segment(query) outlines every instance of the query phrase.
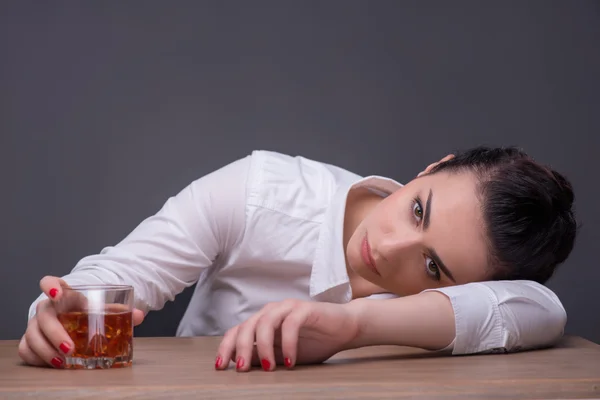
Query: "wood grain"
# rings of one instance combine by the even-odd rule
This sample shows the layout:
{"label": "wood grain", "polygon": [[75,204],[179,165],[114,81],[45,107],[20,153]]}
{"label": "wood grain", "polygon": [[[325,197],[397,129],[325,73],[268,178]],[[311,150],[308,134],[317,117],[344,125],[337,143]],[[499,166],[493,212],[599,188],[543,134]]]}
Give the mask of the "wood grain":
{"label": "wood grain", "polygon": [[461,356],[446,356],[411,348],[384,346],[359,349],[340,353],[322,365],[297,367],[293,372],[280,367],[276,371],[267,373],[257,369],[247,373],[236,373],[232,367],[226,371],[215,371],[213,363],[220,337],[201,337],[197,338],[136,338],[134,344],[134,366],[126,369],[83,371],[71,371],[31,367],[22,364],[17,353],[17,341],[0,341],[0,399],[162,399],[166,398],[223,399],[327,399],[331,398],[352,399],[424,398],[459,399],[517,399],[600,398],[600,346],[578,337],[566,337],[556,348],[512,354]]}

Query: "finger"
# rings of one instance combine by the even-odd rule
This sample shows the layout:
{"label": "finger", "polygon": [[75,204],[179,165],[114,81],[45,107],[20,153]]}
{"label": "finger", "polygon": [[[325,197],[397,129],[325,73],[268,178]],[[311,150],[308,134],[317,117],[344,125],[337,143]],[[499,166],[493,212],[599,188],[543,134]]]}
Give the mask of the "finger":
{"label": "finger", "polygon": [[131,312],[132,314],[133,325],[136,326],[142,323],[145,317],[144,312],[140,310],[135,308],[132,309],[126,304],[111,303],[113,304],[107,304],[104,306],[105,312],[110,313],[124,313]]}
{"label": "finger", "polygon": [[297,358],[298,339],[300,330],[301,328],[306,322],[310,313],[309,309],[306,307],[297,307],[291,312],[282,324],[281,329],[281,347],[284,360],[284,365],[289,368],[291,368],[295,365]]}
{"label": "finger", "polygon": [[[275,360],[275,365],[284,365],[284,359],[281,347],[281,333],[280,329],[275,331],[274,338],[274,343],[273,348]],[[262,367],[260,358],[258,354],[256,343],[253,349],[252,359],[251,363],[253,367]]]}
{"label": "finger", "polygon": [[215,368],[218,370],[222,370],[227,368],[230,360],[234,360],[235,354],[235,349],[237,334],[239,328],[239,324],[226,332],[218,348],[215,363]]}
{"label": "finger", "polygon": [[288,302],[283,302],[276,308],[269,312],[262,315],[257,322],[255,330],[256,334],[255,337],[257,351],[263,370],[268,371],[274,370],[276,366],[276,361],[274,353],[274,339],[275,333],[282,324],[284,320],[290,313],[293,309],[293,305]]}
{"label": "finger", "polygon": [[239,372],[243,372],[248,371],[251,367],[252,352],[254,347],[255,337],[255,330],[258,320],[263,313],[261,313],[251,318],[239,326],[237,334],[235,346],[236,358],[236,370]]}
{"label": "finger", "polygon": [[18,349],[18,353],[21,359],[27,364],[34,366],[46,366],[46,362],[34,353],[30,348],[26,339],[25,334],[21,339],[19,343]]}
{"label": "finger", "polygon": [[37,323],[42,333],[45,337],[47,341],[51,343],[55,350],[59,351],[65,355],[69,355],[74,348],[74,344],[67,332],[63,324],[57,315],[56,310],[50,305],[37,314]]}
{"label": "finger", "polygon": [[[257,321],[264,313],[276,306],[276,303],[269,303],[261,311],[255,314],[245,322],[234,327],[228,330],[220,344],[215,362],[215,369],[226,369],[230,360],[236,362],[236,369],[240,371],[246,371],[250,369],[251,365],[252,351],[254,343],[254,329]],[[240,341],[240,334],[242,337]]]}
{"label": "finger", "polygon": [[136,326],[140,325],[143,321],[145,317],[144,312],[138,309],[134,309],[133,312],[133,325]]}
{"label": "finger", "polygon": [[270,303],[263,307],[261,311],[255,314],[245,322],[237,327],[234,350],[236,354],[235,364],[236,362],[236,370],[239,372],[245,372],[251,369],[252,354],[254,347],[256,332],[256,325],[259,319],[264,315],[269,313],[274,309],[278,307],[280,303]]}
{"label": "finger", "polygon": [[40,284],[40,289],[51,299],[56,301],[60,299],[64,291],[63,289],[69,285],[66,282],[60,278],[53,276],[46,276],[41,279]]}
{"label": "finger", "polygon": [[[280,337],[280,332],[275,331],[275,336],[274,353],[275,355],[276,365],[283,365],[284,361],[280,345],[280,340],[277,339]],[[261,367],[261,361],[258,355],[256,344],[253,347],[251,362],[252,367]],[[230,361],[236,360],[236,354],[234,349]]]}
{"label": "finger", "polygon": [[62,368],[64,365],[64,361],[62,357],[48,341],[41,331],[38,325],[37,318],[32,318],[25,334],[26,341],[29,347],[32,351],[48,365],[58,368]]}
{"label": "finger", "polygon": [[40,282],[40,289],[45,293],[48,298],[56,304],[59,312],[63,312],[83,311],[87,309],[88,303],[87,299],[84,294],[73,290],[69,290],[70,286],[62,279],[54,276],[45,276]]}

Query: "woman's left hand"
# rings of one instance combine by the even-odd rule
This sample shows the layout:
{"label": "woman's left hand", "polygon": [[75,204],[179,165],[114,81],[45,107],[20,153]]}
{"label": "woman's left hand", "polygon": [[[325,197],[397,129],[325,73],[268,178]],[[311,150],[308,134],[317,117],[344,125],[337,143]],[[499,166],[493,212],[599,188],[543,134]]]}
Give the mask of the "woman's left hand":
{"label": "woman's left hand", "polygon": [[248,371],[254,365],[261,365],[264,370],[273,371],[277,364],[290,368],[297,364],[321,363],[340,351],[351,348],[351,344],[357,337],[359,333],[358,313],[352,303],[339,304],[293,300],[284,301],[268,304],[259,312],[243,323],[231,328],[225,335],[219,347],[215,364],[217,370],[227,369],[230,360],[234,361],[238,372]]}

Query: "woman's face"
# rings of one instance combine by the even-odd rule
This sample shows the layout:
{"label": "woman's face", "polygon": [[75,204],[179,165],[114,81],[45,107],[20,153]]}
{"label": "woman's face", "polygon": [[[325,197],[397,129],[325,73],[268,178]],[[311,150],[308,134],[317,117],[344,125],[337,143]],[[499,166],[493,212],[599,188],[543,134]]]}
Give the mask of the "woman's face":
{"label": "woman's face", "polygon": [[488,257],[480,204],[476,191],[476,179],[472,173],[456,173],[441,172],[431,175],[425,175],[412,181],[377,204],[362,221],[349,239],[347,250],[348,265],[357,275],[386,290],[401,296],[415,294],[427,289],[486,280],[488,272]]}

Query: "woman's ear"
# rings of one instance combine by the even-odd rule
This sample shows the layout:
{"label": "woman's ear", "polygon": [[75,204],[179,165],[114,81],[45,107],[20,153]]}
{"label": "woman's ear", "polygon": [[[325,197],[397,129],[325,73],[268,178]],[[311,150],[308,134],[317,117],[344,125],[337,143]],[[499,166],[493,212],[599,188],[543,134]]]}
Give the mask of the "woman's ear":
{"label": "woman's ear", "polygon": [[449,154],[446,156],[438,161],[428,165],[424,171],[420,172],[417,176],[418,177],[427,174],[435,167],[439,164],[450,160],[456,156],[453,154]]}

